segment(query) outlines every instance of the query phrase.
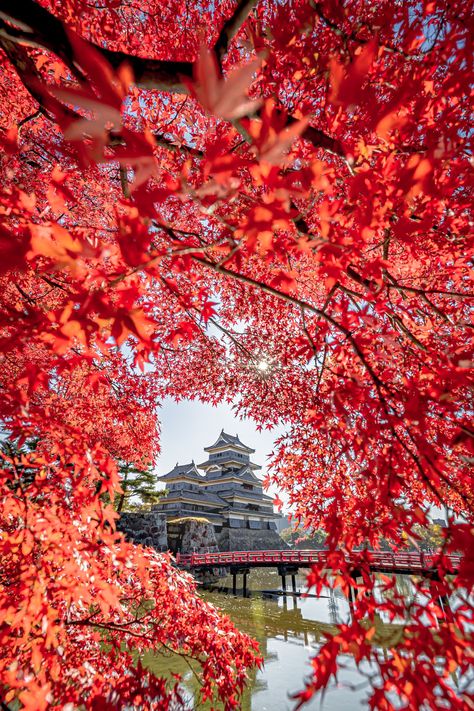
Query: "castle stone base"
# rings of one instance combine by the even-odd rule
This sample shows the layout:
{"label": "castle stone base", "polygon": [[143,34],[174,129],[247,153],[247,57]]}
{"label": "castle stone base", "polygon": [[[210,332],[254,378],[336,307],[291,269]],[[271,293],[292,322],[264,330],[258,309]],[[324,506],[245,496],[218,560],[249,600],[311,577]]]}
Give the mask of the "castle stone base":
{"label": "castle stone base", "polygon": [[175,555],[178,551],[183,554],[195,553],[216,552],[219,550],[213,524],[198,520],[188,519],[178,522],[168,523],[168,541],[170,549]]}
{"label": "castle stone base", "polygon": [[222,551],[284,550],[289,547],[275,530],[263,529],[235,529],[228,527],[222,528],[220,532],[216,533],[213,524],[200,520],[188,519],[167,524],[166,517],[153,511],[144,513],[127,512],[121,515],[117,526],[126,536],[130,540],[138,544],[152,547],[159,551],[171,550],[175,555],[178,551],[183,554],[193,553],[208,553]]}
{"label": "castle stone base", "polygon": [[117,527],[127,538],[135,543],[155,548],[158,551],[165,551],[168,549],[167,528],[166,518],[162,515],[154,512],[138,513],[140,512],[126,512],[121,514]]}
{"label": "castle stone base", "polygon": [[284,550],[290,548],[278,534],[275,530],[262,530],[223,528],[221,532],[217,536],[217,542],[220,551],[278,550]]}

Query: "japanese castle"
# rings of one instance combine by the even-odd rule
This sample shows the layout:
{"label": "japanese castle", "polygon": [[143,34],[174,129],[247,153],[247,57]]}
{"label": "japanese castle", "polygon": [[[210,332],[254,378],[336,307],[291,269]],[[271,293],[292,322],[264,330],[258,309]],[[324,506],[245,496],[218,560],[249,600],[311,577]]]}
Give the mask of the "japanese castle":
{"label": "japanese castle", "polygon": [[207,460],[196,466],[194,461],[189,464],[175,466],[170,472],[159,478],[166,486],[167,494],[152,509],[164,514],[170,523],[177,519],[190,518],[203,518],[213,524],[217,532],[225,528],[236,528],[276,530],[275,520],[281,517],[273,511],[272,498],[263,494],[261,482],[254,473],[262,468],[250,460],[250,455],[256,451],[242,443],[238,437],[227,434],[222,430],[216,442],[203,450],[208,454]]}

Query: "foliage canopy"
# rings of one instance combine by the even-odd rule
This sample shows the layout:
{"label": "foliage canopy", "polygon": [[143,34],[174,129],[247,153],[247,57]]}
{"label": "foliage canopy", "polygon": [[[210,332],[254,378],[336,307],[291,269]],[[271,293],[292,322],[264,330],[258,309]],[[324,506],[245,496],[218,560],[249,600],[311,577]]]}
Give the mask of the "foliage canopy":
{"label": "foliage canopy", "polygon": [[[327,532],[326,544],[334,551],[331,583],[347,590],[351,578],[342,552],[368,542],[375,548],[383,537],[402,547],[427,520],[427,505],[447,505],[453,514],[443,534],[436,577],[416,584],[426,597],[407,608],[388,577],[382,585],[393,593],[380,602],[367,569],[368,552],[359,554],[363,581],[352,619],[320,649],[298,703],[307,701],[335,675],[340,652],[378,662],[380,676],[372,679],[371,707],[392,710],[390,692],[396,691],[405,708],[466,708],[467,694],[450,682],[452,672],[462,677],[472,660],[469,631],[472,609],[462,593],[449,619],[440,622],[439,596],[472,589],[473,432],[472,421],[472,8],[442,1],[225,0],[213,3],[111,0],[96,6],[83,0],[4,0],[0,17],[2,165],[0,231],[2,424],[14,441],[39,440],[36,450],[4,457],[0,522],[0,668],[6,703],[18,699],[23,708],[120,708],[122,704],[164,709],[180,692],[133,662],[133,653],[151,649],[172,650],[200,662],[204,697],[214,694],[230,709],[256,654],[251,642],[196,596],[190,579],[173,568],[168,557],[127,544],[115,530],[116,513],[101,496],[120,494],[117,462],[152,462],[157,452],[156,402],[165,397],[236,401],[238,410],[266,427],[283,420],[289,433],[277,443],[269,479],[286,491],[301,523]],[[405,630],[383,659],[378,656],[369,622],[382,614],[407,620]],[[462,569],[451,577],[446,552],[464,551]],[[319,588],[329,573],[313,569],[308,581]],[[34,471],[25,488],[20,470]]]}

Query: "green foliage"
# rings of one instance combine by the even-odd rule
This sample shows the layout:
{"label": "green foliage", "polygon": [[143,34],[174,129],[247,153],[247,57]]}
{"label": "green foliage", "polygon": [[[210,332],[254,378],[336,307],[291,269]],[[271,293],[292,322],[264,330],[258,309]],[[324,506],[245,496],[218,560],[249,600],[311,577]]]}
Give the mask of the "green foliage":
{"label": "green foliage", "polygon": [[34,480],[37,474],[37,467],[31,465],[34,458],[34,453],[37,448],[39,440],[36,438],[31,438],[21,444],[18,439],[6,439],[0,442],[0,457],[2,462],[1,467],[10,474],[11,478],[8,484],[11,488],[15,489],[19,486],[23,489],[29,486]]}
{"label": "green foliage", "polygon": [[122,462],[118,465],[121,478],[121,487],[124,492],[116,497],[116,509],[118,513],[125,511],[144,511],[149,510],[152,505],[156,504],[165,493],[165,489],[156,490],[156,477],[150,465],[141,467],[128,463]]}

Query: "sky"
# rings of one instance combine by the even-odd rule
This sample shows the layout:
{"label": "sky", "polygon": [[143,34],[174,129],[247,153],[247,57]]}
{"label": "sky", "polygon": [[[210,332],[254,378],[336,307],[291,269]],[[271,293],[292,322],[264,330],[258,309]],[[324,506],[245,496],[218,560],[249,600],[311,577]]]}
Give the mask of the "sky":
{"label": "sky", "polygon": [[[196,464],[203,462],[208,458],[203,449],[216,441],[222,429],[229,434],[238,435],[242,442],[256,450],[251,460],[263,467],[257,474],[261,476],[265,474],[269,454],[273,451],[274,440],[285,431],[280,427],[258,432],[255,423],[248,419],[242,420],[235,417],[230,405],[222,404],[214,407],[208,404],[185,400],[179,403],[169,400],[165,400],[159,412],[161,424],[161,434],[160,439],[161,451],[155,471],[159,476],[168,472],[177,464],[186,464],[194,459]],[[273,487],[267,492],[271,495],[276,495],[277,489]]]}

